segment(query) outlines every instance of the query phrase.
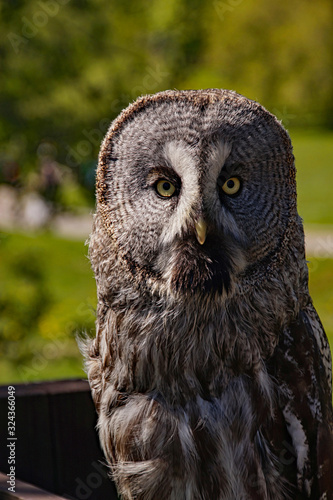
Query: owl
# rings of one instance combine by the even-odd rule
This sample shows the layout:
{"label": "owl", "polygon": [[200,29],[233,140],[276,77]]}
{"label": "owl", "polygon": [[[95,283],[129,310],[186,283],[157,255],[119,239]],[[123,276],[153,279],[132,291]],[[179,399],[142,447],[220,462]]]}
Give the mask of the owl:
{"label": "owl", "polygon": [[141,97],[121,113],[112,124],[102,144],[97,172],[97,206],[88,252],[96,278],[98,299],[96,337],[85,342],[86,368],[97,412],[100,441],[120,496],[125,500],[278,500],[299,499],[328,500],[333,498],[333,420],[331,398],[331,358],[327,339],[309,294],[302,221],[297,212],[294,158],[290,138],[278,120],[259,104],[232,91],[209,89],[205,90],[169,91]]}

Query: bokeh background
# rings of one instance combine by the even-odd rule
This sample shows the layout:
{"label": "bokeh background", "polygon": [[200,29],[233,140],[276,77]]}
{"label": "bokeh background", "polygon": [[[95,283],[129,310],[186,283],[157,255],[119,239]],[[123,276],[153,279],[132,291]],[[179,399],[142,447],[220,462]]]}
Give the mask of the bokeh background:
{"label": "bokeh background", "polygon": [[94,331],[96,292],[85,243],[89,233],[94,202],[94,177],[100,142],[112,119],[137,96],[161,90],[216,87],[230,88],[260,102],[280,119],[292,136],[298,174],[299,211],[305,222],[310,276],[310,290],[329,337],[333,342],[333,168],[333,5],[331,0],[273,0],[269,2],[262,0],[169,0],[8,0],[0,4],[0,359],[0,383],[83,376],[82,361],[74,338],[77,333]]}

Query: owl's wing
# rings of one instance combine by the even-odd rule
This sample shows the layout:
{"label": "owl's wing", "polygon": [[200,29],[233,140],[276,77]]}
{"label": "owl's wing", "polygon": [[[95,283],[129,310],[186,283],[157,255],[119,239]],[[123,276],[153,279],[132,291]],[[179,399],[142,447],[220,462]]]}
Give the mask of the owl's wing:
{"label": "owl's wing", "polygon": [[329,343],[322,324],[318,315],[315,309],[311,303],[304,311],[304,320],[308,330],[313,333],[317,343],[320,354],[325,370],[329,386],[329,390],[332,391],[332,364],[331,353]]}
{"label": "owl's wing", "polygon": [[300,313],[298,320],[294,322],[283,332],[271,364],[267,367],[279,385],[280,396],[279,403],[288,432],[291,438],[297,470],[297,489],[302,498],[309,498],[315,500],[326,500],[333,499],[333,423],[331,377],[331,358],[327,339],[325,333],[315,310],[311,304]]}

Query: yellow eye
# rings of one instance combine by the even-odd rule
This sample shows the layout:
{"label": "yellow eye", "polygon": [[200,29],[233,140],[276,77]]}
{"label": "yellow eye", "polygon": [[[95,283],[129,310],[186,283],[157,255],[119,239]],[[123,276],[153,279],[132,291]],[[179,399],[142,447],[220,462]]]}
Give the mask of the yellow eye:
{"label": "yellow eye", "polygon": [[241,186],[240,180],[239,179],[235,177],[231,177],[223,184],[222,189],[225,193],[229,195],[233,195],[237,193],[239,190]]}
{"label": "yellow eye", "polygon": [[158,194],[164,197],[170,197],[175,193],[176,189],[174,185],[169,181],[165,179],[161,179],[163,180],[158,181],[156,185],[156,189]]}

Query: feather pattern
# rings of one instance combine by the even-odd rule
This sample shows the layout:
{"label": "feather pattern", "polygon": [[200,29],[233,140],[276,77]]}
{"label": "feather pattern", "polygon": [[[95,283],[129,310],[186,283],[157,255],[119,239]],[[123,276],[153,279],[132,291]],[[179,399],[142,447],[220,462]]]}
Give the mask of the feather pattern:
{"label": "feather pattern", "polygon": [[[303,228],[296,209],[295,169],[290,139],[278,121],[258,104],[232,92],[212,89],[204,91],[166,92],[141,98],[122,113],[111,126],[102,146],[97,175],[97,206],[89,252],[97,283],[98,299],[96,337],[86,341],[83,347],[91,390],[99,416],[99,437],[122,499],[256,500],[333,499],[333,487],[330,466],[333,457],[331,387],[331,358],[326,336],[308,293]],[[177,186],[176,196],[164,200],[155,193],[155,176]],[[221,191],[221,179],[240,178],[240,195],[230,197]],[[201,244],[195,238],[195,224],[199,217],[205,220],[208,233]]]}

